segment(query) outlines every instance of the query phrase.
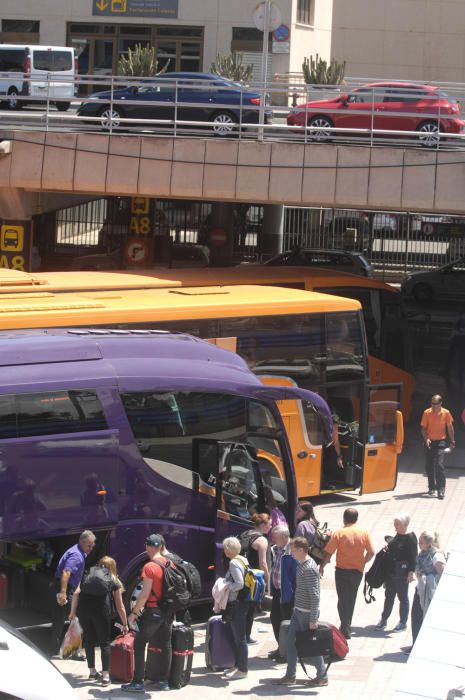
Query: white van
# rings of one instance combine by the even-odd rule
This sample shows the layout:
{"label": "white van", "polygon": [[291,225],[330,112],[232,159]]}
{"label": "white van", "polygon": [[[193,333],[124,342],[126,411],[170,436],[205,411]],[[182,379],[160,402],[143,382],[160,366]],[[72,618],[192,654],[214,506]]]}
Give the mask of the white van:
{"label": "white van", "polygon": [[76,94],[77,82],[77,59],[74,47],[66,47],[30,45],[0,44],[0,102],[3,95],[7,96],[6,103],[9,109],[18,109],[28,103],[28,96],[33,101],[48,101],[55,102],[57,109],[64,111],[68,109],[71,101]]}

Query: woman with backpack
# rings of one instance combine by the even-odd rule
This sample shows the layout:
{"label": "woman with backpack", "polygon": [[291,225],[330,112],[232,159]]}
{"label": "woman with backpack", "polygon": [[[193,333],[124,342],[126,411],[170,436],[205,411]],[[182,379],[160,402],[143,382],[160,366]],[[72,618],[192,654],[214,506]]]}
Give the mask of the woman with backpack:
{"label": "woman with backpack", "polygon": [[409,602],[408,589],[409,583],[413,580],[418,547],[416,535],[412,532],[407,532],[410,520],[410,515],[402,513],[394,517],[394,527],[396,535],[388,539],[387,550],[390,555],[390,567],[385,582],[385,601],[380,621],[374,628],[381,630],[387,626],[387,621],[392,611],[396,595],[399,600],[399,621],[393,631],[401,631],[406,629],[409,611]]}
{"label": "woman with backpack", "polygon": [[[240,534],[239,539],[241,546],[241,554],[248,560],[249,564],[252,569],[259,569],[264,572],[265,588],[269,587],[270,553],[269,542],[267,537],[272,527],[272,521],[271,516],[267,513],[254,513],[250,518],[256,527]],[[253,644],[257,643],[251,637],[254,617],[255,605],[251,603],[247,615],[247,644]]]}
{"label": "woman with backpack", "polygon": [[251,605],[242,592],[245,584],[244,576],[246,571],[247,560],[241,555],[241,543],[238,538],[228,537],[223,542],[223,548],[225,556],[229,562],[228,569],[225,579],[229,587],[227,608],[223,616],[228,625],[235,653],[235,666],[224,673],[224,678],[231,680],[241,679],[247,677],[248,671],[248,649],[246,633],[247,616]]}
{"label": "woman with backpack", "polygon": [[[102,685],[107,686],[110,682],[109,670],[110,666],[110,648],[113,611],[115,607],[121,621],[123,634],[128,633],[128,623],[122,596],[124,590],[123,585],[118,577],[115,559],[105,555],[99,560],[98,564],[90,569],[73,595],[69,620],[78,617],[83,630],[83,636],[90,680],[101,680]],[[95,649],[98,645],[101,650],[102,674],[95,669]]]}

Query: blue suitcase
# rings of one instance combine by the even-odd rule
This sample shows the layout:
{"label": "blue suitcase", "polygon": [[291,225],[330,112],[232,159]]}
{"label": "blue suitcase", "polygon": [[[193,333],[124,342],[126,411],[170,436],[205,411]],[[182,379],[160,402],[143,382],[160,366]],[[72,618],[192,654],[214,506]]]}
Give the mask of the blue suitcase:
{"label": "blue suitcase", "polygon": [[233,644],[228,625],[223,622],[221,615],[216,615],[208,619],[206,636],[205,651],[206,666],[214,671],[232,668],[235,666],[235,654]]}

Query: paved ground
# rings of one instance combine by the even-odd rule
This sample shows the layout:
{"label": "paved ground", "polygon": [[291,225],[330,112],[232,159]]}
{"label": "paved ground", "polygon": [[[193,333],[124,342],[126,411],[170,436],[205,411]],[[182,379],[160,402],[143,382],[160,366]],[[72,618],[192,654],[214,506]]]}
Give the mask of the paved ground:
{"label": "paved ground", "polygon": [[[410,631],[396,633],[391,631],[398,621],[396,605],[385,632],[376,631],[373,626],[379,619],[383,601],[383,593],[378,594],[376,602],[367,606],[360,591],[354,617],[354,635],[350,643],[350,652],[347,660],[333,665],[329,672],[329,687],[317,690],[311,690],[302,685],[290,689],[272,686],[269,681],[284,674],[285,666],[273,666],[267,659],[267,654],[275,645],[267,615],[262,616],[256,621],[253,635],[260,643],[250,648],[250,671],[247,679],[229,683],[222,680],[219,674],[207,672],[204,661],[205,624],[195,624],[195,651],[193,675],[190,685],[176,693],[179,698],[189,700],[197,696],[200,690],[203,700],[217,700],[219,692],[223,697],[299,696],[320,694],[329,700],[391,698],[404,670],[406,658],[400,648],[411,644]],[[393,493],[359,496],[338,496],[316,502],[318,518],[335,528],[341,523],[343,509],[349,504],[357,505],[360,514],[359,523],[370,530],[376,549],[383,545],[385,535],[393,532],[393,516],[399,512],[408,512],[411,516],[411,527],[418,534],[425,528],[438,530],[441,534],[443,547],[446,551],[457,524],[465,520],[465,449],[458,449],[451,455],[446,497],[443,502],[425,495],[422,452],[416,428],[408,432],[407,447],[401,459],[401,466],[397,488]],[[116,699],[131,697],[121,692],[116,685],[106,688],[86,682],[87,670],[83,662],[57,661],[58,666],[78,690],[79,698]],[[321,619],[338,624],[334,578],[334,568],[331,563],[326,569],[322,584]],[[148,698],[152,696],[149,685],[143,697]],[[430,385],[424,388],[429,395]],[[297,677],[304,678],[301,670]],[[413,598],[413,585],[410,592]]]}

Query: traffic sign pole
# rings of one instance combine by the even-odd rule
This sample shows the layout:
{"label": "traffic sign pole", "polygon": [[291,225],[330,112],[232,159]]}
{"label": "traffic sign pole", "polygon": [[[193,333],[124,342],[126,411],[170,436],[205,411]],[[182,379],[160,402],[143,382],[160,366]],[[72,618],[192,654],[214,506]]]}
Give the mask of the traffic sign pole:
{"label": "traffic sign pole", "polygon": [[265,0],[264,7],[264,24],[263,33],[262,56],[262,92],[260,102],[259,119],[260,127],[258,135],[258,140],[263,140],[264,136],[264,128],[263,128],[265,112],[265,95],[267,79],[268,63],[269,36],[270,26],[271,0]]}

